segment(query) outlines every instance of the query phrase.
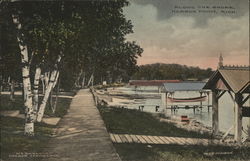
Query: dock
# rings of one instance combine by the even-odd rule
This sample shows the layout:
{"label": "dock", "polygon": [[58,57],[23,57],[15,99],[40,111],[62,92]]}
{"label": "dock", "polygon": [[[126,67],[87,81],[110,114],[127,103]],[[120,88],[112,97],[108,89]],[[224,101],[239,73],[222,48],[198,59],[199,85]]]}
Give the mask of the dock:
{"label": "dock", "polygon": [[[139,135],[125,134],[114,134],[110,133],[110,137],[114,143],[129,143],[148,144],[162,144],[171,145],[169,144],[178,145],[201,145],[205,146],[212,145],[225,145],[227,144],[225,143],[220,142],[220,140],[213,139],[197,138],[192,138],[178,137],[160,136]],[[227,145],[230,145],[229,142]]]}

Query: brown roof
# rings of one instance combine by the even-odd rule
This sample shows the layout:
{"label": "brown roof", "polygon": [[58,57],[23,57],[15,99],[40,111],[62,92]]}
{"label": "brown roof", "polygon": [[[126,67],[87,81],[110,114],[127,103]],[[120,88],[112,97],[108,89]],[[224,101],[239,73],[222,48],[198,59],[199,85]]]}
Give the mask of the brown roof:
{"label": "brown roof", "polygon": [[245,91],[245,89],[249,87],[250,77],[250,75],[249,70],[237,69],[219,69],[211,76],[209,80],[204,87],[204,89],[211,89],[215,88],[215,85],[221,78],[225,84],[228,88],[230,90],[236,93],[240,92],[240,93]]}

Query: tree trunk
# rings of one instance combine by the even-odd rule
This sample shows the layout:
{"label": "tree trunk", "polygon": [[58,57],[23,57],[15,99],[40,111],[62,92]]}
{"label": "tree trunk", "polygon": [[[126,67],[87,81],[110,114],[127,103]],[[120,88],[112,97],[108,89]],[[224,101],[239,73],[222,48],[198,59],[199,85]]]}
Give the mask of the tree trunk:
{"label": "tree trunk", "polygon": [[29,65],[28,52],[27,45],[25,45],[25,43],[21,41],[20,34],[21,27],[21,23],[20,23],[17,15],[12,15],[13,21],[14,24],[17,25],[18,34],[17,35],[17,40],[19,45],[21,58],[22,68],[23,87],[24,95],[25,116],[25,127],[24,134],[26,135],[33,136],[34,134],[34,116],[32,104],[32,100],[31,85],[30,80]]}
{"label": "tree trunk", "polygon": [[80,84],[80,79],[82,75],[83,71],[82,68],[81,70],[77,77],[75,81],[75,86],[76,88],[80,88],[81,87]]}
{"label": "tree trunk", "polygon": [[37,121],[40,122],[41,122],[42,118],[43,117],[46,105],[47,102],[50,94],[54,86],[54,83],[57,83],[55,82],[57,78],[58,73],[57,75],[58,71],[59,72],[57,68],[59,61],[60,63],[61,57],[59,54],[56,65],[55,66],[55,70],[52,71],[48,85],[48,87],[46,89],[45,94],[39,109],[37,117]]}
{"label": "tree trunk", "polygon": [[59,71],[57,71],[55,80],[53,86],[54,89],[58,81],[59,75],[60,74]]}
{"label": "tree trunk", "polygon": [[35,73],[34,83],[33,92],[33,108],[35,116],[36,116],[36,114],[38,110],[38,106],[39,100],[38,93],[39,89],[38,91],[39,86],[39,82],[41,73],[41,68],[39,67],[37,67]]}
{"label": "tree trunk", "polygon": [[10,84],[10,100],[13,101],[14,101],[14,97],[15,87],[15,82],[12,78]]}
{"label": "tree trunk", "polygon": [[[56,108],[54,103],[53,102],[53,90],[55,87],[58,81],[59,75],[61,73],[57,72],[55,80],[52,88],[50,96],[50,100],[49,104],[51,108],[53,115],[55,112],[55,108]],[[56,96],[56,100],[55,103],[57,100],[57,94]]]}
{"label": "tree trunk", "polygon": [[1,97],[1,93],[3,89],[3,77],[4,76],[0,75],[0,95]]}
{"label": "tree trunk", "polygon": [[54,111],[53,106],[53,87],[52,90],[51,90],[48,103],[49,103],[49,108],[50,106],[52,113]]}
{"label": "tree trunk", "polygon": [[84,71],[82,82],[81,87],[84,88],[85,82],[85,73]]}
{"label": "tree trunk", "polygon": [[94,75],[93,75],[91,84],[93,88],[94,80]]}
{"label": "tree trunk", "polygon": [[[45,72],[44,76],[45,90],[45,92],[47,88],[49,83],[50,76],[50,72]],[[44,92],[44,94],[45,94],[45,93]]]}
{"label": "tree trunk", "polygon": [[45,94],[45,85],[44,76],[43,74],[41,79],[42,85],[42,90],[43,88],[42,94]]}
{"label": "tree trunk", "polygon": [[37,117],[37,121],[40,122],[41,122],[42,118],[43,117],[46,105],[47,102],[51,92],[53,88],[54,82],[56,79],[56,73],[59,71],[55,70],[51,73],[51,75],[50,80],[47,88],[46,89],[45,94],[39,109]]}
{"label": "tree trunk", "polygon": [[89,79],[87,86],[90,86],[91,81],[93,81],[93,72]]}
{"label": "tree trunk", "polygon": [[58,99],[58,98],[60,86],[60,78],[58,81],[57,88],[55,101],[53,107],[53,111],[52,111],[54,115],[57,107]]}

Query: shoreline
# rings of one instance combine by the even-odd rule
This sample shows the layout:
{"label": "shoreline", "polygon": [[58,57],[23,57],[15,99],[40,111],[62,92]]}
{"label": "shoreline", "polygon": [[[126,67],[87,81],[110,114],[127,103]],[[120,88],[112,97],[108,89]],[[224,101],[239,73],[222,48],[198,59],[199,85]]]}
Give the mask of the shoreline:
{"label": "shoreline", "polygon": [[[212,135],[212,127],[205,125],[201,122],[194,118],[189,118],[189,123],[181,122],[181,116],[165,116],[165,114],[161,112],[148,112],[157,117],[158,120],[162,122],[173,123],[176,127],[184,129],[189,131],[198,132],[201,134],[207,133],[208,134],[212,137],[217,139],[221,139],[222,142],[229,143],[234,143],[234,135],[230,133],[225,137],[224,136],[226,132],[219,131],[219,134],[215,136]],[[112,102],[113,98],[116,98],[113,92],[111,91],[103,89],[102,90],[94,89],[93,92],[94,97],[95,97],[97,102],[95,103],[102,105],[106,105],[110,107],[121,108],[128,108],[125,106],[129,106],[131,103],[131,102],[127,104],[116,102]],[[250,143],[246,140],[247,141],[243,144],[246,144]],[[121,93],[122,92],[118,92],[119,96]],[[112,92],[112,95],[108,93]],[[144,111],[142,112],[146,112],[148,111]]]}

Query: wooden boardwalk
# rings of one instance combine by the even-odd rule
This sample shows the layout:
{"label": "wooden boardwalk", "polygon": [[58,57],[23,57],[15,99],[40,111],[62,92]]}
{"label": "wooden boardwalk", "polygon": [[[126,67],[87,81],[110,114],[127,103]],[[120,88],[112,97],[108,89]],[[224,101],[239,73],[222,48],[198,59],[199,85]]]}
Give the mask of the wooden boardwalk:
{"label": "wooden boardwalk", "polygon": [[161,136],[139,135],[121,134],[111,134],[110,132],[110,137],[113,143],[133,143],[152,144],[167,144],[186,145],[202,145],[206,146],[212,144],[223,144],[224,146],[224,143],[222,143],[218,140],[211,139],[193,138],[175,137]]}
{"label": "wooden boardwalk", "polygon": [[116,152],[109,135],[106,129],[103,121],[98,110],[95,105],[93,97],[91,93],[88,89],[80,90],[77,94],[73,99],[68,113],[63,117],[59,123],[56,134],[51,140],[44,148],[45,152],[49,154],[50,158],[44,158],[44,161],[102,161],[121,161],[120,157]]}

